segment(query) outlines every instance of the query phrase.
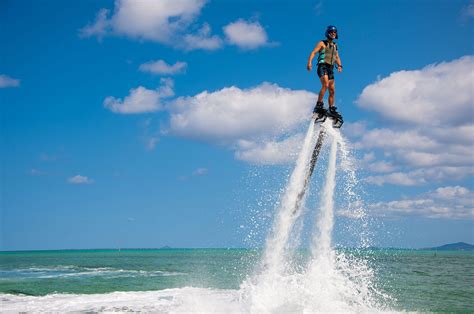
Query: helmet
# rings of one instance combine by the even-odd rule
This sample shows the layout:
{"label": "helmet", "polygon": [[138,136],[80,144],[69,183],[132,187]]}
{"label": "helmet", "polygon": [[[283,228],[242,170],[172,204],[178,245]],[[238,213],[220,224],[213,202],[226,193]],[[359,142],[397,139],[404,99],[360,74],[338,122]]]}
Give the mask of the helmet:
{"label": "helmet", "polygon": [[332,39],[331,38],[329,35],[330,32],[334,31],[336,32],[336,36],[335,39],[338,39],[338,33],[337,28],[333,25],[329,25],[326,30],[325,35],[328,39]]}

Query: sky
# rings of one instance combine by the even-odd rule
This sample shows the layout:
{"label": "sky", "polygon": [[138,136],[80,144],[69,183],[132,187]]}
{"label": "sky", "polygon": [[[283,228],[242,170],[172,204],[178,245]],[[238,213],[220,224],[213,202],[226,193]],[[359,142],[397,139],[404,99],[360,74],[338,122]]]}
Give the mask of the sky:
{"label": "sky", "polygon": [[[26,1],[1,0],[0,7],[1,30],[0,87],[1,222],[0,250],[13,250],[145,247],[234,247],[261,246],[282,189],[295,162],[320,86],[316,73],[306,71],[308,56],[322,38],[327,25],[337,25],[343,73],[336,73],[336,105],[346,121],[341,130],[352,150],[360,184],[360,197],[371,220],[374,246],[421,248],[462,241],[474,244],[474,30],[474,1],[331,1],[207,0]],[[356,220],[341,200],[336,200],[335,246],[352,242],[343,230]],[[307,207],[317,208],[317,196],[309,199]]]}

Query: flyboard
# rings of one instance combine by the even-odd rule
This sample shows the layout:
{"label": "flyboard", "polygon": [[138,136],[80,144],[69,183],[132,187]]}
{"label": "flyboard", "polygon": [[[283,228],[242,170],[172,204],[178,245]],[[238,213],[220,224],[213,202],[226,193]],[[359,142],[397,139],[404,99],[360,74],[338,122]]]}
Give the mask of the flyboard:
{"label": "flyboard", "polygon": [[330,118],[332,121],[332,127],[339,129],[342,125],[344,121],[340,114],[333,114],[328,110],[321,108],[313,114],[314,123],[321,123],[320,129],[316,143],[314,148],[312,154],[310,161],[310,165],[306,174],[304,183],[302,188],[300,192],[298,193],[294,208],[292,213],[294,214],[300,209],[302,199],[306,192],[309,182],[314,170],[319,154],[321,150],[324,139],[326,132],[325,126],[321,124],[327,120],[325,119]]}

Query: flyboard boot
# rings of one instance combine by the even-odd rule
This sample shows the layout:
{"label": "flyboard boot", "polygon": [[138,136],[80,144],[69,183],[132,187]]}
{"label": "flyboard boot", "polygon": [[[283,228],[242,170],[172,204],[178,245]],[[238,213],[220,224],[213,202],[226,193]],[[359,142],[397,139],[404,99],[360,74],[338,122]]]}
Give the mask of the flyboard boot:
{"label": "flyboard boot", "polygon": [[318,101],[313,111],[313,118],[315,119],[315,123],[321,122],[321,123],[325,121],[327,117],[327,111],[328,110],[324,109],[324,103]]}
{"label": "flyboard boot", "polygon": [[343,119],[342,115],[338,112],[337,113],[337,108],[334,106],[330,106],[328,111],[327,112],[327,117],[329,117],[333,122],[333,127],[336,128],[340,128],[344,122]]}

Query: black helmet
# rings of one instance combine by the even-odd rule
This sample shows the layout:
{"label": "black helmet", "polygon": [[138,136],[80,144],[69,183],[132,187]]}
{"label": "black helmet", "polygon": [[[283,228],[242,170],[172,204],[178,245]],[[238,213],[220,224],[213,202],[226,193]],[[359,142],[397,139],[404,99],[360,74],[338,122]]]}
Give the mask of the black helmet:
{"label": "black helmet", "polygon": [[335,39],[338,39],[338,32],[336,26],[332,25],[329,25],[326,30],[325,35],[328,39],[332,39],[331,38],[329,35],[329,33],[333,31],[336,32],[336,36]]}

